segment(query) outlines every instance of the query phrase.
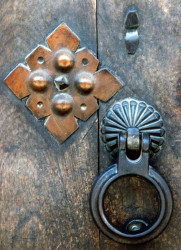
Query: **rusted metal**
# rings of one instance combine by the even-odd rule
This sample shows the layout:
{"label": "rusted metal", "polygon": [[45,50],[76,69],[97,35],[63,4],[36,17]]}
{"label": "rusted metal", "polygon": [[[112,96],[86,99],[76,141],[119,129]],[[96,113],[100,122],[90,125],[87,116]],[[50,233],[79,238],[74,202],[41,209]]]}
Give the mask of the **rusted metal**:
{"label": "rusted metal", "polygon": [[108,101],[117,91],[121,89],[122,85],[108,70],[104,69],[96,71],[99,63],[98,59],[94,56],[92,52],[85,48],[78,49],[80,41],[78,37],[70,30],[66,24],[61,24],[53,33],[48,36],[47,41],[50,48],[40,45],[31,52],[26,58],[29,68],[20,63],[5,79],[6,84],[19,99],[27,98],[26,105],[37,119],[46,118],[44,125],[60,143],[64,142],[74,131],[78,129],[77,118],[86,121],[98,108],[96,97],[102,101]]}

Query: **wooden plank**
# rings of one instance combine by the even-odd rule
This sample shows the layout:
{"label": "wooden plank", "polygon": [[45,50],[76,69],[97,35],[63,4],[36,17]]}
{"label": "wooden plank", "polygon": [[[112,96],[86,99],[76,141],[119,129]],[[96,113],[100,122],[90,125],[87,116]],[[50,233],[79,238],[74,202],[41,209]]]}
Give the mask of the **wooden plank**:
{"label": "wooden plank", "polygon": [[[169,184],[173,193],[174,203],[173,215],[169,224],[165,231],[156,239],[148,243],[138,246],[128,246],[116,243],[105,236],[101,233],[101,249],[167,249],[180,249],[181,241],[181,215],[180,211],[181,205],[181,195],[179,190],[181,189],[181,172],[180,168],[181,160],[181,134],[180,125],[181,117],[180,78],[181,70],[180,66],[181,32],[179,25],[180,23],[181,1],[175,0],[171,1],[167,0],[163,1],[159,0],[153,1],[134,0],[134,4],[138,11],[140,22],[139,34],[140,36],[140,43],[135,55],[128,55],[126,49],[124,39],[125,32],[124,23],[125,14],[133,2],[130,0],[121,1],[99,0],[97,12],[98,22],[98,54],[103,66],[111,67],[112,71],[116,73],[118,77],[124,81],[125,86],[111,101],[106,104],[101,104],[99,115],[101,122],[108,108],[115,102],[129,96],[144,100],[158,109],[164,118],[167,134],[167,139],[163,150],[159,156],[151,160],[151,165],[160,172]],[[136,180],[124,180],[111,187],[105,201],[105,208],[110,220],[115,224],[124,220],[133,214],[136,216],[147,211],[148,217],[154,216],[158,208],[153,200],[155,194],[153,188],[147,186],[147,184],[142,184]],[[99,158],[100,172],[113,163],[100,140]],[[134,200],[136,207],[131,202],[133,192],[128,184],[133,185],[135,196]],[[147,192],[144,188],[148,188]],[[127,199],[123,199],[126,195]],[[125,216],[122,215],[123,210]]]}
{"label": "wooden plank", "polygon": [[89,205],[89,195],[92,183],[96,177],[98,167],[97,156],[97,117],[95,113],[86,123],[79,122],[80,128],[71,138],[61,145],[50,135],[41,122],[36,120],[30,112],[25,107],[23,103],[16,98],[4,84],[3,80],[12,69],[20,62],[24,63],[26,55],[30,52],[39,44],[45,44],[45,39],[61,22],[65,22],[81,39],[81,45],[87,47],[96,53],[96,0],[86,0],[81,2],[77,0],[62,1],[56,0],[22,0],[18,1],[8,0],[0,3],[1,11],[0,15],[1,25],[0,39],[1,43],[0,78],[0,107],[1,113],[0,128],[0,153],[1,157],[0,172],[0,182],[1,186],[0,197],[0,249],[99,249],[99,234],[90,214]]}

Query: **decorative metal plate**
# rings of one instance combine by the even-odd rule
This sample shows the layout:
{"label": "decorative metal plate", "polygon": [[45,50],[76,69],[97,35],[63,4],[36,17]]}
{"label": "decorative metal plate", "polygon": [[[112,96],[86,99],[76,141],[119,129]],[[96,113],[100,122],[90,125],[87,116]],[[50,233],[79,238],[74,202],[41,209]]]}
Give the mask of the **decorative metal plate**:
{"label": "decorative metal plate", "polygon": [[128,128],[133,127],[138,128],[140,132],[145,133],[149,133],[151,141],[151,149],[150,156],[152,156],[160,151],[161,147],[164,142],[165,129],[164,128],[162,119],[160,115],[153,107],[142,101],[140,101],[131,98],[127,98],[122,101],[117,103],[108,111],[106,116],[103,120],[102,129],[102,138],[107,150],[112,154],[110,155],[116,156],[118,152],[118,142],[117,138],[120,131],[127,131]]}
{"label": "decorative metal plate", "polygon": [[105,102],[109,100],[122,86],[118,81],[108,70],[104,69],[96,71],[99,63],[98,59],[94,56],[92,52],[85,48],[78,49],[80,40],[65,24],[61,24],[53,33],[48,36],[47,41],[49,48],[41,45],[34,49],[26,58],[27,66],[20,64],[9,74],[5,80],[6,84],[19,99],[27,98],[26,105],[37,119],[46,118],[44,125],[60,143],[64,142],[72,133],[78,129],[77,118],[85,121],[99,108],[95,98]]}

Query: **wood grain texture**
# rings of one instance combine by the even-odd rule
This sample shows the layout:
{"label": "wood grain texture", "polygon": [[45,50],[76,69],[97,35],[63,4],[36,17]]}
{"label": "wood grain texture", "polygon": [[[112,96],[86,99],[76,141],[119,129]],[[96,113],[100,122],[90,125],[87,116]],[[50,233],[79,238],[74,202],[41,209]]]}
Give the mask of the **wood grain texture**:
{"label": "wood grain texture", "polygon": [[[181,31],[179,25],[180,21],[181,1],[176,0],[170,1],[152,0],[148,1],[138,0],[133,1],[129,0],[122,1],[114,0],[99,0],[97,9],[98,43],[98,52],[99,58],[103,65],[112,69],[125,84],[124,88],[107,104],[102,103],[99,115],[101,121],[107,110],[113,103],[126,97],[133,97],[143,100],[152,105],[162,114],[165,124],[167,133],[166,138],[166,142],[162,151],[159,156],[151,160],[151,165],[161,173],[170,186],[173,194],[174,202],[174,206],[173,215],[167,228],[159,237],[152,241],[142,245],[132,246],[128,246],[116,243],[105,236],[101,233],[101,249],[108,250],[112,249],[116,250],[139,249],[151,250],[180,249],[181,241],[181,172],[180,168],[181,162],[181,155],[180,151],[181,143],[181,132],[180,128],[181,114],[180,86],[181,66]],[[131,208],[134,215],[143,212],[146,206],[142,206],[143,202],[147,204],[149,208],[148,217],[155,213],[157,209],[155,203],[151,209],[150,205],[153,201],[154,190],[150,189],[150,195],[146,192],[135,197],[137,208],[135,209],[128,197],[127,204],[123,198],[123,195],[119,194],[121,190],[125,190],[125,196],[130,196],[130,188],[126,188],[128,181],[120,181],[117,186],[113,186],[108,195],[105,202],[105,208],[110,217],[115,223],[119,223],[122,219],[119,215],[115,218],[115,212],[125,211],[126,216],[131,215]],[[125,45],[124,38],[125,32],[124,21],[125,15],[128,9],[133,3],[138,11],[140,23],[139,33],[140,37],[140,43],[135,55],[128,55]],[[100,140],[100,156],[99,160],[100,168],[100,172],[113,163]],[[144,187],[135,182],[131,185],[137,186],[137,193],[142,193]],[[109,199],[112,195],[117,198],[113,201]]]}
{"label": "wood grain texture", "polygon": [[[106,250],[119,249],[131,250],[142,249],[151,250],[180,249],[181,241],[181,172],[180,168],[181,158],[180,148],[181,142],[180,122],[181,118],[181,93],[180,89],[181,69],[180,53],[181,49],[181,36],[180,23],[181,1],[177,0],[170,1],[152,0],[148,1],[138,0],[133,1],[129,0],[120,1],[116,0],[97,0],[97,25],[96,22],[96,0],[66,0],[62,1],[56,0],[1,0],[0,5],[1,10],[0,17],[0,39],[1,43],[0,54],[0,108],[1,112],[0,127],[0,187],[0,249],[99,249],[99,232],[91,218],[88,200],[91,187],[96,178],[98,166],[97,130],[98,126],[97,115],[93,115],[86,123],[79,121],[80,129],[67,141],[63,145],[59,145],[43,126],[40,121],[36,121],[32,115],[25,107],[9,90],[2,81],[12,69],[20,62],[24,63],[26,55],[39,44],[45,44],[45,37],[63,21],[81,38],[81,45],[96,52],[98,40],[98,55],[102,65],[112,70],[125,83],[125,87],[107,104],[100,103],[101,109],[99,115],[100,123],[108,108],[115,102],[129,96],[144,100],[159,110],[165,120],[167,135],[166,143],[160,155],[150,162],[167,180],[172,190],[174,199],[174,209],[171,221],[164,233],[156,239],[148,243],[137,246],[126,246],[114,242],[102,234],[100,240],[100,248]],[[105,209],[115,223],[120,220],[125,220],[120,211],[124,211],[126,216],[132,213],[145,212],[154,217],[157,211],[157,202],[151,207],[155,190],[141,182],[126,180],[111,187],[105,201]],[[139,31],[140,37],[139,47],[135,55],[128,55],[126,49],[124,41],[124,19],[127,9],[133,2],[138,10],[140,25]],[[113,163],[100,140],[99,157],[100,172]],[[129,200],[125,198],[132,190],[130,184],[137,188],[135,203],[137,207],[137,211],[131,205],[132,195]],[[125,197],[118,191],[125,189]],[[96,25],[99,30],[96,38]],[[115,211],[121,213],[114,217]]]}
{"label": "wood grain texture", "polygon": [[1,23],[0,38],[1,44],[0,55],[0,108],[1,112],[0,127],[0,153],[1,157],[0,172],[0,249],[95,249],[99,249],[99,234],[90,214],[89,205],[89,195],[92,183],[96,176],[98,167],[97,136],[97,115],[95,114],[85,123],[79,121],[80,129],[68,141],[61,145],[56,141],[43,126],[25,107],[23,103],[16,98],[4,84],[3,80],[12,69],[20,62],[24,63],[26,55],[30,52],[39,44],[45,44],[45,39],[60,23],[64,22],[80,37],[82,46],[86,46],[96,53],[96,2],[92,0],[81,1],[75,0],[64,1],[54,0],[1,0],[0,5],[0,19]]}

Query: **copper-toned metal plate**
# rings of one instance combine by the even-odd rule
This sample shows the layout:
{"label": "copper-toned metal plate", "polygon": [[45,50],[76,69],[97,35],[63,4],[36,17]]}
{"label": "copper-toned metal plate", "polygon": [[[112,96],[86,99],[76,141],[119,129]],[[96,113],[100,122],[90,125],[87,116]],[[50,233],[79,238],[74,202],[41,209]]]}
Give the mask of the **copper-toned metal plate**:
{"label": "copper-toned metal plate", "polygon": [[27,98],[26,105],[37,119],[46,118],[44,125],[60,143],[64,142],[72,133],[78,129],[77,118],[86,121],[98,108],[97,100],[95,98],[99,99],[103,101],[108,101],[116,92],[122,88],[122,84],[106,69],[96,71],[99,63],[98,59],[94,56],[92,52],[85,48],[78,49],[80,41],[78,37],[68,28],[66,24],[61,24],[55,31],[48,36],[47,41],[50,48],[40,45],[31,52],[26,58],[28,66],[20,64],[9,74],[5,80],[6,84],[19,99]]}

